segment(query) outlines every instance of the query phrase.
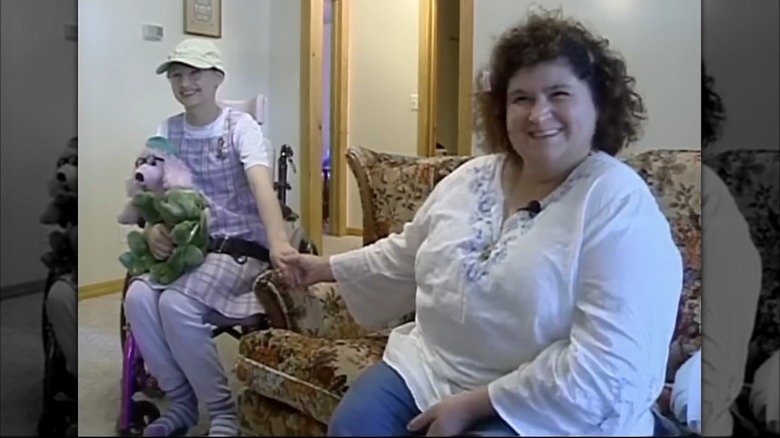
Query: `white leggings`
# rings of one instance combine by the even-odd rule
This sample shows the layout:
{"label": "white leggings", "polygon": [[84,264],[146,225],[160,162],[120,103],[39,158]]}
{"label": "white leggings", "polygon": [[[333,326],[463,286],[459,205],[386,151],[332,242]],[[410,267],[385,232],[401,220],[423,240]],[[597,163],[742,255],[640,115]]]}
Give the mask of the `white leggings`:
{"label": "white leggings", "polygon": [[204,317],[210,309],[203,304],[176,291],[168,290],[162,292],[154,290],[142,281],[134,281],[129,288],[124,301],[126,316],[136,341],[150,374],[156,378],[161,390],[167,393],[188,383],[199,401],[207,406],[222,405],[232,398],[226,373],[221,363],[217,348],[212,336],[212,328],[204,321]]}

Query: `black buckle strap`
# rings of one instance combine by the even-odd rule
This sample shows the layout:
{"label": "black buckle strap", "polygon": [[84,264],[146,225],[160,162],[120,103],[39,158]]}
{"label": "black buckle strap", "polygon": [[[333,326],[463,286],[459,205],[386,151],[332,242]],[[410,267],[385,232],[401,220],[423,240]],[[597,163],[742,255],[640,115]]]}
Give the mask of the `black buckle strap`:
{"label": "black buckle strap", "polygon": [[238,264],[245,264],[248,257],[271,264],[269,249],[257,243],[240,239],[233,238],[211,237],[206,251],[213,253],[227,254],[234,258]]}

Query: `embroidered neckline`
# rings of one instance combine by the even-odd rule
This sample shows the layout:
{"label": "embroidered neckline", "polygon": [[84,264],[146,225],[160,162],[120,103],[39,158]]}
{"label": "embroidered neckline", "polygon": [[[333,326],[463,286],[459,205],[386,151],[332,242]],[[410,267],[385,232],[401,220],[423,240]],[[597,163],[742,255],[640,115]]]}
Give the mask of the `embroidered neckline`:
{"label": "embroidered neckline", "polygon": [[[494,190],[492,186],[500,183],[501,173],[506,158],[505,154],[497,159],[476,166],[470,169],[473,178],[468,185],[469,190],[475,195],[477,203],[476,209],[469,214],[469,222],[473,230],[471,238],[458,245],[466,273],[466,280],[471,283],[481,283],[492,268],[503,261],[507,255],[506,249],[509,244],[530,231],[533,227],[539,215],[532,216],[526,212],[520,212],[510,215],[500,227],[496,225],[497,208],[501,210],[500,216],[503,220],[503,208],[504,194],[499,190]],[[569,174],[565,180],[540,202],[545,207],[555,204],[568,194],[577,182],[590,176],[588,163],[599,152],[592,152]]]}

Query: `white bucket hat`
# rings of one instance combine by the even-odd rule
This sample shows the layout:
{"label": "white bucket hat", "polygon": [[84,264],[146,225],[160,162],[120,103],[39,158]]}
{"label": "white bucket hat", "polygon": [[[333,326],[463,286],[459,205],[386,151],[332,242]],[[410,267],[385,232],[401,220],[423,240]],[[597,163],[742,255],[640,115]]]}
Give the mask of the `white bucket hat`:
{"label": "white bucket hat", "polygon": [[190,66],[199,69],[216,69],[220,71],[224,74],[225,72],[220,51],[211,41],[200,38],[191,38],[180,42],[169,55],[166,61],[161,64],[156,70],[156,74],[162,74],[167,72],[173,63],[178,63]]}

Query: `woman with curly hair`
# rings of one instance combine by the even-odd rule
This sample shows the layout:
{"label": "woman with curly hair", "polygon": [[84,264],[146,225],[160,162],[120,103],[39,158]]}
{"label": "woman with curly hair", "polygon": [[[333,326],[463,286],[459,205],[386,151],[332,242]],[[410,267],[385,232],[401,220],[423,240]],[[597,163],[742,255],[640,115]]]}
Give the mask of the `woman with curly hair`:
{"label": "woman with curly hair", "polygon": [[643,179],[614,155],[638,138],[645,108],[622,59],[607,42],[578,23],[555,12],[529,15],[523,23],[507,31],[495,46],[490,63],[490,87],[478,98],[478,124],[487,154],[472,159],[440,182],[404,230],[364,248],[326,258],[304,255],[287,257],[303,285],[337,280],[354,320],[365,325],[387,322],[415,310],[416,319],[391,331],[382,362],[365,371],[349,388],[329,423],[330,436],[481,435],[491,436],[654,435],[653,405],[663,387],[666,361],[682,288],[682,262],[668,223]]}

